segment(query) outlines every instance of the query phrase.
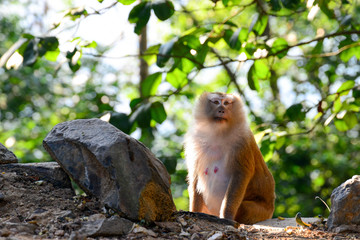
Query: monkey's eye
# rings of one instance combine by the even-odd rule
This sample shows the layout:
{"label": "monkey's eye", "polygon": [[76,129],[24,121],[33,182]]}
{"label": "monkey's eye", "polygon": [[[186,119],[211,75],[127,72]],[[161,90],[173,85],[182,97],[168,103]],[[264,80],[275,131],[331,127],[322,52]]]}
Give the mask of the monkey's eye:
{"label": "monkey's eye", "polygon": [[224,103],[225,107],[226,106],[230,104],[230,102],[226,101]]}
{"label": "monkey's eye", "polygon": [[219,105],[220,103],[220,101],[219,100],[215,100],[210,102],[214,103],[212,104]]}

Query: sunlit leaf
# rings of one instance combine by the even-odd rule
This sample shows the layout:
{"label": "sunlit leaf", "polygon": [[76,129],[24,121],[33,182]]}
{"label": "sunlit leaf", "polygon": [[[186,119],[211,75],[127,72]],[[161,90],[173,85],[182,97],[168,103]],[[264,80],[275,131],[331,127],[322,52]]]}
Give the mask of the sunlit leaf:
{"label": "sunlit leaf", "polygon": [[337,130],[341,131],[345,131],[349,130],[349,129],[346,123],[343,119],[335,119],[334,122],[334,124],[337,129]]}
{"label": "sunlit leaf", "polygon": [[332,109],[334,113],[336,113],[340,111],[342,106],[342,104],[339,96],[338,98],[336,98],[333,104],[333,109]]}
{"label": "sunlit leaf", "polygon": [[163,21],[171,17],[174,13],[175,12],[173,3],[171,1],[167,0],[163,1],[154,1],[156,2],[152,3],[152,7],[157,18]]}
{"label": "sunlit leaf", "polygon": [[355,81],[351,80],[349,80],[345,82],[338,88],[337,93],[339,93],[341,95],[346,95],[348,94],[350,89],[352,89],[355,85]]}
{"label": "sunlit leaf", "polygon": [[160,72],[156,72],[156,73],[149,75],[141,84],[141,91],[143,96],[146,97],[151,96],[156,94],[157,89],[161,82],[161,77],[162,73]]}
{"label": "sunlit leaf", "polygon": [[341,51],[340,57],[343,62],[348,62],[351,58],[355,56],[358,59],[360,59],[360,46],[356,46],[358,47],[352,47],[343,51],[342,53]]}
{"label": "sunlit leaf", "polygon": [[129,5],[135,2],[137,0],[116,0],[119,2],[123,4],[124,5]]}
{"label": "sunlit leaf", "polygon": [[177,40],[178,39],[172,39],[172,40],[166,43],[161,45],[159,49],[159,54],[157,57],[157,62],[156,62],[159,67],[164,67],[166,62],[169,60],[171,51],[172,51],[174,44]]}
{"label": "sunlit leaf", "polygon": [[186,85],[188,81],[187,78],[187,74],[183,72],[177,68],[172,71],[173,72],[168,72],[166,76],[166,81],[170,83],[173,87],[177,89],[182,87]]}
{"label": "sunlit leaf", "polygon": [[263,156],[265,162],[270,161],[273,156],[275,146],[275,142],[271,142],[270,140],[266,140],[261,143],[261,147],[260,149]]}
{"label": "sunlit leaf", "polygon": [[275,40],[271,48],[271,53],[276,55],[279,59],[283,58],[287,54],[288,50],[288,44],[286,40],[282,38],[279,38]]}
{"label": "sunlit leaf", "polygon": [[151,116],[156,122],[161,124],[164,120],[166,120],[167,115],[165,110],[163,104],[159,102],[153,102],[151,106]]}
{"label": "sunlit leaf", "polygon": [[293,121],[302,121],[304,120],[306,115],[305,112],[302,111],[302,107],[303,108],[301,103],[297,104],[295,104],[291,106],[286,110],[286,114],[292,122]]}
{"label": "sunlit leaf", "polygon": [[270,77],[270,70],[265,60],[256,60],[253,66],[254,66],[253,70],[258,78],[262,79],[266,79]]}
{"label": "sunlit leaf", "polygon": [[47,60],[55,62],[57,59],[60,53],[60,50],[58,49],[54,51],[47,51],[44,56],[45,56],[45,57]]}
{"label": "sunlit leaf", "polygon": [[149,66],[155,63],[156,61],[157,55],[159,52],[160,44],[158,44],[156,45],[150,46],[144,53],[142,57],[147,63]]}
{"label": "sunlit leaf", "polygon": [[261,15],[257,20],[252,30],[253,31],[259,36],[263,34],[265,30],[268,23],[268,15]]}

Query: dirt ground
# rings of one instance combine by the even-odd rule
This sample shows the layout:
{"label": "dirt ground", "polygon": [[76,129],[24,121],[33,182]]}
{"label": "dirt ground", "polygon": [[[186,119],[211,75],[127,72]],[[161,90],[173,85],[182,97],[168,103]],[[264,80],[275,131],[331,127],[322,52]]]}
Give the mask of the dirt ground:
{"label": "dirt ground", "polygon": [[[109,218],[113,213],[103,208],[99,202],[89,197],[77,196],[71,188],[56,186],[52,183],[37,176],[23,172],[4,172],[0,173],[0,239],[94,239],[92,238],[77,234],[85,222],[89,222],[100,217]],[[209,239],[213,240],[218,239],[360,239],[360,233],[345,233],[337,234],[326,231],[324,226],[318,226],[311,229],[292,226],[285,228],[281,226],[270,226],[281,220],[276,220],[252,226],[244,225],[232,226],[225,223],[227,222],[214,217],[185,212],[176,212],[173,217],[172,221],[148,224],[142,222],[134,224],[129,234],[119,236],[96,237],[98,239]]]}

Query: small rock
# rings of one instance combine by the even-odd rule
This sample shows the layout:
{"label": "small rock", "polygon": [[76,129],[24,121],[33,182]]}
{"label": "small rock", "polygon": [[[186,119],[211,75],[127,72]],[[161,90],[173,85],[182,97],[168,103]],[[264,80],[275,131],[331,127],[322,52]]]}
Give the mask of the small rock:
{"label": "small rock", "polygon": [[208,238],[208,240],[215,240],[222,239],[223,235],[223,233],[219,231],[216,231],[215,233]]}
{"label": "small rock", "polygon": [[188,231],[191,233],[197,233],[201,231],[201,229],[198,225],[194,224],[192,225],[188,228]]}
{"label": "small rock", "polygon": [[4,201],[5,199],[5,195],[4,194],[0,192],[0,201]]}
{"label": "small rock", "polygon": [[181,227],[179,223],[175,222],[155,222],[156,225],[164,229],[168,232],[181,232]]}
{"label": "small rock", "polygon": [[132,230],[133,233],[143,233],[153,237],[157,237],[157,234],[151,230],[145,228],[136,224],[135,224]]}
{"label": "small rock", "polygon": [[94,214],[90,216],[89,215],[88,221],[93,221],[106,219],[106,216],[102,214]]}
{"label": "small rock", "polygon": [[186,226],[187,224],[187,222],[183,219],[185,218],[179,217],[177,219],[178,223],[179,221],[182,226]]}
{"label": "small rock", "polygon": [[182,230],[180,234],[178,235],[185,237],[189,237],[190,235],[191,234]]}
{"label": "small rock", "polygon": [[113,216],[108,219],[103,219],[103,218],[93,221],[84,222],[82,228],[78,231],[81,236],[95,237],[104,236],[118,236],[126,234],[130,232],[133,226],[133,222],[123,218],[121,218],[118,216]]}
{"label": "small rock", "polygon": [[63,168],[76,183],[88,194],[96,197],[105,205],[132,220],[161,221],[167,221],[176,209],[171,195],[170,184],[170,176],[162,162],[153,155],[150,150],[138,141],[122,132],[110,124],[99,119],[80,119],[57,124],[43,141],[43,146],[50,154]]}
{"label": "small rock", "polygon": [[56,230],[55,232],[55,236],[59,236],[60,237],[64,236],[65,232],[64,230]]}
{"label": "small rock", "polygon": [[0,164],[17,163],[18,161],[18,160],[14,154],[14,153],[9,150],[3,145],[0,142]]}
{"label": "small rock", "polygon": [[346,225],[348,226],[355,225],[360,226],[360,175],[355,175],[350,179],[341,184],[339,187],[335,188],[331,195],[331,211],[327,223],[329,229],[331,230],[342,225]]}

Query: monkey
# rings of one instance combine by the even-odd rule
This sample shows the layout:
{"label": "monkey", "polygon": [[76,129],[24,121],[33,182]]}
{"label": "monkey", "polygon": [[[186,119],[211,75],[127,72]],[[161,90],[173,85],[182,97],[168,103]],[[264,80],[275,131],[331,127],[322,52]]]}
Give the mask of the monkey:
{"label": "monkey", "polygon": [[188,175],[189,211],[194,212],[201,212],[232,220],[245,224],[253,224],[271,218],[273,214],[275,205],[275,181],[265,162],[247,122],[240,97],[234,94],[227,94],[218,92],[210,93],[205,91],[199,98],[194,110],[194,121],[185,136],[184,148],[186,165],[188,170]]}

